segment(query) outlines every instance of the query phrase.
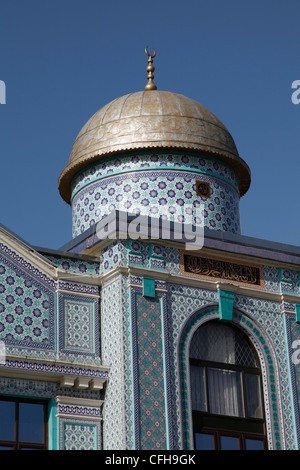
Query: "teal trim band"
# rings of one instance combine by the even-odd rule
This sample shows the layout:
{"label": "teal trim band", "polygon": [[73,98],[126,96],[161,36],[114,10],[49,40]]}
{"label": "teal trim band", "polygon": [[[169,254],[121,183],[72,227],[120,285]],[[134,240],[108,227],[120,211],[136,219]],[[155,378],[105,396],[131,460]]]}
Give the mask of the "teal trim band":
{"label": "teal trim band", "polygon": [[296,322],[298,322],[299,324],[300,320],[300,304],[296,304],[295,306],[296,314]]}
{"label": "teal trim band", "polygon": [[[133,329],[132,316],[131,311],[132,313],[132,307],[131,294],[130,292],[128,297],[129,307],[129,320],[130,342],[130,349],[131,365],[130,370],[131,392],[131,397],[132,413],[131,412],[132,419],[132,434],[133,438],[132,440],[133,450],[136,450],[137,446],[136,440],[135,415],[135,400],[134,391],[135,387],[134,372],[134,360],[133,349],[136,345],[133,345]],[[135,296],[135,305],[136,303],[136,294]]]}
{"label": "teal trim band", "polygon": [[48,401],[48,450],[57,450],[59,449],[58,440],[58,419],[56,416],[57,410],[57,406],[55,398]]}
{"label": "teal trim band", "polygon": [[166,336],[165,326],[164,313],[163,303],[161,297],[160,302],[161,315],[162,347],[163,366],[164,388],[164,401],[165,409],[166,443],[166,450],[171,450],[170,446],[169,419],[168,398],[167,389],[168,391],[168,383],[169,379],[167,373],[167,368],[166,359],[168,352],[166,348],[165,340]]}
{"label": "teal trim band", "polygon": [[232,321],[233,315],[233,307],[235,294],[233,292],[221,289],[218,289],[219,312],[219,316],[220,320],[228,321]]}
{"label": "teal trim band", "polygon": [[143,278],[143,296],[148,297],[154,298],[155,296],[155,280],[153,279],[147,278]]}
{"label": "teal trim band", "polygon": [[60,331],[59,324],[60,324],[59,319],[60,312],[59,305],[59,293],[57,293],[56,296],[56,352],[58,355],[59,351]]}
{"label": "teal trim band", "polygon": [[[95,332],[96,330],[95,326],[96,326],[95,304],[96,303],[92,302],[92,326],[93,324],[92,331],[92,348],[93,354],[96,354],[96,336]],[[100,337],[99,340],[100,342]]]}
{"label": "teal trim band", "polygon": [[296,414],[298,406],[295,402],[293,390],[292,376],[291,363],[289,347],[288,333],[287,330],[287,316],[288,315],[284,314],[283,319],[284,334],[285,342],[285,346],[287,358],[288,377],[289,383],[290,397],[292,409],[292,416],[294,433],[294,437],[296,446],[296,450],[299,450],[299,444],[298,440],[297,433]]}

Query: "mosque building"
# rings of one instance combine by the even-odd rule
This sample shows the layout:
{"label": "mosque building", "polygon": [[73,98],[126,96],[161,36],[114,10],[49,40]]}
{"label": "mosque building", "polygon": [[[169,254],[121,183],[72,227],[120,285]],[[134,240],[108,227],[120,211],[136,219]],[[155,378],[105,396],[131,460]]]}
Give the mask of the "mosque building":
{"label": "mosque building", "polygon": [[59,193],[72,209],[72,239],[59,250],[30,246],[4,226],[0,226],[0,449],[96,450],[171,450],[220,449],[295,450],[299,448],[300,358],[300,248],[241,235],[239,201],[250,187],[251,175],[247,163],[240,157],[232,136],[222,122],[201,104],[180,94],[157,90],[153,76],[155,51],[151,55],[146,48],[148,81],[144,90],[119,97],[96,112],[80,131],[73,146],[69,161],[59,176]]}

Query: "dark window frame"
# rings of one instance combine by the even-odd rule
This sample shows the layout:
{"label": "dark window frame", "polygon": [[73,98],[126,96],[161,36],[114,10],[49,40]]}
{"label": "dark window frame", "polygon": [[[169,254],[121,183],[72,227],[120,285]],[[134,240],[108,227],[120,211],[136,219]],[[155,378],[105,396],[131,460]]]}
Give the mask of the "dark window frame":
{"label": "dark window frame", "polygon": [[[204,368],[204,382],[207,411],[202,411],[192,410],[194,445],[196,449],[196,433],[207,434],[214,434],[214,443],[215,449],[220,449],[220,436],[239,437],[240,450],[245,450],[245,445],[246,439],[255,439],[263,441],[263,450],[267,449],[265,409],[263,399],[263,395],[262,376],[260,367],[252,367],[227,363],[208,361],[193,358],[189,358],[189,365],[198,366]],[[207,368],[211,368],[236,371],[241,372],[242,390],[242,397],[244,416],[242,417],[209,413],[209,395],[207,373]],[[258,375],[260,379],[259,389],[262,409],[262,418],[249,417],[247,414],[248,411],[245,378],[246,373]],[[257,353],[247,337],[241,330],[230,324],[230,327],[238,332],[247,342],[249,348],[251,349],[257,360],[257,364],[259,364]]]}
{"label": "dark window frame", "polygon": [[[30,449],[35,450],[47,450],[48,446],[48,404],[47,400],[36,399],[32,399],[20,397],[16,397],[0,396],[0,401],[4,401],[11,402],[15,404],[15,421],[14,432],[15,436],[13,441],[5,440],[0,440],[0,447],[8,447],[14,450]],[[19,407],[20,403],[39,404],[43,405],[44,409],[43,439],[42,443],[29,442],[23,441],[19,441],[18,437],[19,423]]]}
{"label": "dark window frame", "polygon": [[[239,446],[239,450],[247,450],[246,445],[246,440],[259,440],[262,444],[263,450],[268,450],[267,441],[266,437],[264,437],[260,434],[252,434],[248,433],[234,432],[219,430],[202,430],[200,434],[205,434],[213,436],[213,442],[215,450],[222,450],[221,445],[221,437],[225,436],[226,437],[231,437],[238,438]],[[195,443],[195,449],[196,447],[196,433],[194,433]]]}

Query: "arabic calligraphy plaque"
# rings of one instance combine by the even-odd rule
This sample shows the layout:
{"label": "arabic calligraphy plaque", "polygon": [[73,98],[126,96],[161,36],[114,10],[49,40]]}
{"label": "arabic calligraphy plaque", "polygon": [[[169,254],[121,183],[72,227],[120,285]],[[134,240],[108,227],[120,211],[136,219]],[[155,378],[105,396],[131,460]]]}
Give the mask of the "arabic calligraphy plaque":
{"label": "arabic calligraphy plaque", "polygon": [[184,274],[189,274],[198,277],[202,277],[213,278],[217,280],[224,280],[236,282],[247,285],[263,287],[263,279],[261,267],[249,264],[245,264],[237,262],[231,262],[226,260],[209,257],[203,257],[198,255],[182,252],[181,255],[181,269]]}

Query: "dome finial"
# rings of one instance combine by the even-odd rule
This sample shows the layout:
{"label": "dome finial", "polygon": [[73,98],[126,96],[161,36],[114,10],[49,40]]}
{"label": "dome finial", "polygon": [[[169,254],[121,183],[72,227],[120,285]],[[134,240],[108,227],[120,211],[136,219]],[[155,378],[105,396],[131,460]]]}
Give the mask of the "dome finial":
{"label": "dome finial", "polygon": [[149,64],[147,68],[148,76],[147,75],[148,81],[148,82],[146,86],[145,85],[145,90],[156,90],[157,88],[153,81],[154,77],[153,73],[155,69],[153,65],[152,65],[154,57],[156,56],[156,52],[153,48],[153,53],[151,54],[149,54],[148,50],[148,46],[147,47],[146,45],[145,52],[148,57],[148,64]]}

